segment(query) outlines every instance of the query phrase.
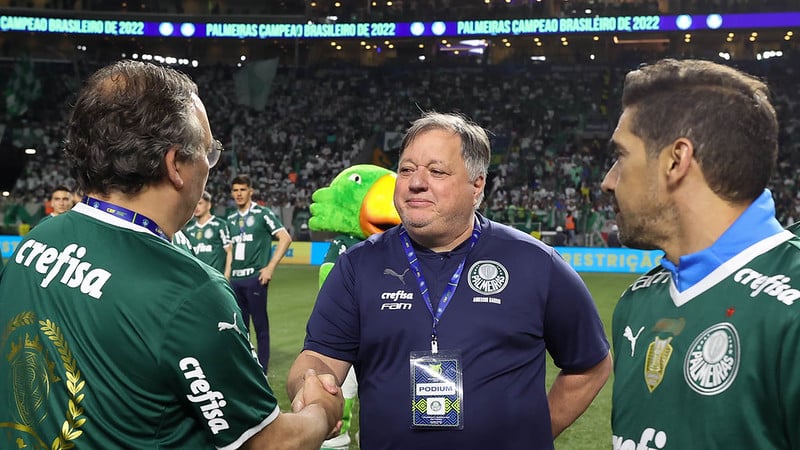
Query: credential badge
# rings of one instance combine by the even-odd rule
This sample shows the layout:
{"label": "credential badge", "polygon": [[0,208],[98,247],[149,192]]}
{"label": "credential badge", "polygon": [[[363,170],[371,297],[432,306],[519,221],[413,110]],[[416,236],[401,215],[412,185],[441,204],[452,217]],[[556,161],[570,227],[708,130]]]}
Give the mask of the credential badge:
{"label": "credential badge", "polygon": [[470,268],[468,272],[468,284],[476,292],[486,295],[496,294],[504,290],[509,281],[509,275],[507,269],[501,264],[495,261],[483,260],[474,263]]}
{"label": "credential badge", "polygon": [[685,379],[690,388],[702,395],[711,396],[724,392],[735,380],[740,362],[740,343],[737,330],[732,324],[724,322],[712,326],[700,333],[692,343],[687,352],[683,370]]}

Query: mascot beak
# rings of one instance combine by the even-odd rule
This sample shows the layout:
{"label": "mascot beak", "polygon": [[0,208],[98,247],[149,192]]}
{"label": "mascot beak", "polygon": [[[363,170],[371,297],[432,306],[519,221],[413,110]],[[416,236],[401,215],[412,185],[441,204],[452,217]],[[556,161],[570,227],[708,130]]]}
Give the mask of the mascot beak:
{"label": "mascot beak", "polygon": [[367,237],[373,234],[380,233],[394,226],[400,224],[400,217],[394,206],[393,200],[393,196],[396,180],[396,174],[387,174],[378,179],[370,188],[365,196],[361,206],[359,217],[360,228]]}

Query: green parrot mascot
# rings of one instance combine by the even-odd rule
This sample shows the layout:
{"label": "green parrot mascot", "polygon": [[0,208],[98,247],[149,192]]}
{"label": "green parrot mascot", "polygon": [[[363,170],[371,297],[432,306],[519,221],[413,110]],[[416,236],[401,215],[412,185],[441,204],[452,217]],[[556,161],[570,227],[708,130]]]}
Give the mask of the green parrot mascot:
{"label": "green parrot mascot", "polygon": [[[373,234],[380,233],[400,223],[400,218],[393,204],[393,194],[396,178],[396,173],[379,166],[363,164],[349,167],[338,174],[327,187],[320,188],[313,193],[310,209],[311,215],[308,223],[311,230],[340,233],[332,241],[319,271],[319,286],[321,287],[334,265],[338,257],[350,247],[364,240]],[[341,433],[337,437],[324,441],[322,448],[328,450],[348,450],[351,439],[349,433],[353,405],[357,392],[357,383],[352,367],[342,385],[345,402]]]}

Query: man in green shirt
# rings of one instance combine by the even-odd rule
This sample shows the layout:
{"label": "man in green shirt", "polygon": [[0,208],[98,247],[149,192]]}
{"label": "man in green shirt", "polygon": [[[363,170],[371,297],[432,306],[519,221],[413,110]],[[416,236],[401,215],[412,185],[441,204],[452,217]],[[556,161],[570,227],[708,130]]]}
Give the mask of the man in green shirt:
{"label": "man in green shirt", "polygon": [[86,197],[76,207],[36,228],[20,243],[0,278],[0,448],[60,449],[77,448],[106,449],[253,449],[318,448],[324,437],[338,432],[343,402],[331,380],[307,371],[304,381],[309,406],[292,414],[283,413],[254,355],[232,291],[223,276],[169,242],[190,217],[222,149],[214,142],[206,112],[195,85],[186,75],[171,69],[137,61],[122,61],[103,68],[90,77],[78,97],[68,123],[65,152],[72,173]]}
{"label": "man in green shirt", "polygon": [[[226,220],[233,247],[233,257],[231,267],[231,284],[242,312],[245,326],[248,330],[251,317],[256,334],[258,359],[267,374],[270,350],[269,322],[267,312],[268,285],[272,278],[275,269],[290,246],[292,239],[280,220],[271,210],[252,201],[253,188],[250,177],[243,174],[235,177],[231,183],[232,196],[237,206],[237,211],[229,215]],[[274,253],[272,249],[273,236],[278,240]]]}
{"label": "man in green shirt", "polygon": [[41,218],[37,225],[47,220],[69,211],[73,206],[73,198],[72,193],[68,187],[60,185],[53,189],[50,199],[50,204],[52,209],[51,213]]}
{"label": "man in green shirt", "polygon": [[800,449],[800,377],[800,360],[796,353],[800,332],[800,240],[776,221],[774,200],[766,187],[775,168],[778,148],[778,121],[764,82],[729,67],[705,61],[663,60],[627,74],[622,97],[623,111],[610,143],[617,157],[601,186],[612,195],[621,244],[634,248],[664,250],[662,263],[629,286],[614,310],[612,333],[615,358],[612,410],[613,450],[689,449],[749,449],[772,450]]}
{"label": "man in green shirt", "polygon": [[193,252],[199,259],[224,274],[226,279],[230,279],[231,263],[232,256],[229,233],[225,221],[218,218],[211,214],[212,201],[210,192],[204,191],[194,210],[194,220],[184,230]]}

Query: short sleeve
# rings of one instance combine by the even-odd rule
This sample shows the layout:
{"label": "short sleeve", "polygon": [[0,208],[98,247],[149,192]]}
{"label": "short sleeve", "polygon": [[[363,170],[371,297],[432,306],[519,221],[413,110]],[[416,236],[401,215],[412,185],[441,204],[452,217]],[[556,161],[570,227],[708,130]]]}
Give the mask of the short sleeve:
{"label": "short sleeve", "polygon": [[231,244],[230,233],[227,225],[227,221],[219,221],[220,224],[218,232],[220,240],[223,246],[226,247]]}
{"label": "short sleeve", "polygon": [[604,359],[609,351],[609,344],[595,304],[587,287],[578,274],[553,250],[551,256],[553,262],[545,316],[545,338],[546,346],[556,365],[563,370],[579,372],[591,368]]}
{"label": "short sleeve", "polygon": [[270,234],[273,234],[279,230],[284,228],[284,226],[280,220],[274,212],[270,208],[264,207],[263,210],[263,218],[269,230]]}
{"label": "short sleeve", "polygon": [[237,446],[269,424],[279,413],[277,401],[253,350],[232,291],[223,278],[219,276],[213,278],[190,292],[170,323],[170,329],[163,347],[161,362],[164,370],[173,373],[178,396],[193,413],[209,434],[211,440],[218,447]]}
{"label": "short sleeve", "polygon": [[304,349],[315,351],[330,357],[344,361],[355,362],[358,351],[360,334],[359,311],[354,293],[355,287],[355,280],[352,262],[348,252],[341,255],[328,276],[319,293],[307,325]]}

